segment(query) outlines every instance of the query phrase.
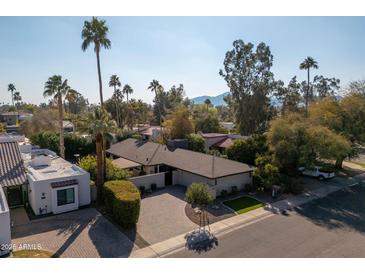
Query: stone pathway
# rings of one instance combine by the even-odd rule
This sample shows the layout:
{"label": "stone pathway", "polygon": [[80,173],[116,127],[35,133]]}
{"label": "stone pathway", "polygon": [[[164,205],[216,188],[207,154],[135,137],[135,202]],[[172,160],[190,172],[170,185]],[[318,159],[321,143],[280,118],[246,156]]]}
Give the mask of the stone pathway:
{"label": "stone pathway", "polygon": [[94,208],[88,208],[72,212],[39,219],[31,221],[27,224],[21,225],[15,225],[12,229],[12,243],[14,246],[14,250],[18,250],[30,247],[35,247],[55,253],[61,257],[74,258],[89,258],[102,257],[106,258],[115,257],[127,257],[137,248],[132,241],[127,238],[118,228],[104,217]]}

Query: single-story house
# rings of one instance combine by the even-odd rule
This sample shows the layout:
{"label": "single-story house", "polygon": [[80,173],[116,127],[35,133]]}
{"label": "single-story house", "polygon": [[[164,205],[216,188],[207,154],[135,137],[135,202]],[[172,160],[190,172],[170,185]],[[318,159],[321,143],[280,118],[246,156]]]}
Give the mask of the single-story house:
{"label": "single-story house", "polygon": [[[211,155],[178,148],[172,149],[167,146],[151,142],[137,140],[131,138],[112,145],[107,151],[111,155],[132,161],[140,165],[144,173],[151,177],[151,180],[156,180],[149,175],[155,174],[159,176],[164,175],[163,181],[163,185],[159,182],[154,182],[161,186],[176,184],[182,185],[187,187],[194,182],[198,182],[207,183],[215,193],[215,195],[220,195],[222,190],[230,191],[234,185],[238,190],[243,189],[246,184],[251,184],[253,167],[246,164],[234,161]],[[132,178],[132,181],[138,181],[138,185],[141,180]],[[143,182],[148,184],[148,180],[144,178]]]}
{"label": "single-story house", "polygon": [[11,242],[10,220],[10,215],[9,208],[7,204],[5,195],[3,190],[1,186],[0,187],[0,257],[8,254],[10,250]]}
{"label": "single-story house", "polygon": [[66,132],[70,133],[74,132],[74,124],[70,121],[64,120],[63,123],[63,128],[64,132]]}
{"label": "single-story house", "polygon": [[216,149],[220,151],[222,151],[228,148],[233,145],[234,141],[238,139],[245,139],[249,137],[245,136],[244,136],[236,134],[232,134],[212,133],[198,133],[204,138],[205,142],[205,149],[207,150],[212,149]]}
{"label": "single-story house", "polygon": [[4,123],[8,126],[13,126],[17,124],[19,119],[19,113],[14,111],[15,112],[8,112],[0,113],[0,121]]}
{"label": "single-story house", "polygon": [[140,125],[142,126],[134,128],[134,130],[137,134],[141,135],[143,141],[156,141],[160,137],[161,131],[162,130],[160,126]]}

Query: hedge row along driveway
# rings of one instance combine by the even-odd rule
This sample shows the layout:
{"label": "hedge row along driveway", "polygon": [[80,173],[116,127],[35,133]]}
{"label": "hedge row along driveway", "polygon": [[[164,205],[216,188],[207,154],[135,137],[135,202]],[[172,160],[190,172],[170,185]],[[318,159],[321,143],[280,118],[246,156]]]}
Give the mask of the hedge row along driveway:
{"label": "hedge row along driveway", "polygon": [[103,189],[104,200],[105,208],[109,214],[111,214],[116,222],[124,228],[133,228],[137,223],[139,218],[140,210],[141,197],[139,191],[133,183],[128,181],[122,180],[118,180],[116,181],[109,181],[104,184]]}

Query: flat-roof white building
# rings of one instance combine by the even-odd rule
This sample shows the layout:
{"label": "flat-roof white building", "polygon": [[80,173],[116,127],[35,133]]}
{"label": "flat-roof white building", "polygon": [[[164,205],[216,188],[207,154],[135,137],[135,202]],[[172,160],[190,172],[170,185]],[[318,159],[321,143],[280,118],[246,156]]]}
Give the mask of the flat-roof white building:
{"label": "flat-roof white building", "polygon": [[11,241],[10,222],[10,214],[8,206],[4,192],[1,186],[0,187],[0,256],[3,256],[9,253],[11,249]]}
{"label": "flat-roof white building", "polygon": [[27,172],[28,183],[28,199],[31,207],[36,215],[40,215],[50,213],[56,214],[77,209],[81,206],[90,205],[90,174],[76,165],[70,163],[57,155],[53,152],[47,149],[37,149],[30,152],[32,153],[22,154]]}

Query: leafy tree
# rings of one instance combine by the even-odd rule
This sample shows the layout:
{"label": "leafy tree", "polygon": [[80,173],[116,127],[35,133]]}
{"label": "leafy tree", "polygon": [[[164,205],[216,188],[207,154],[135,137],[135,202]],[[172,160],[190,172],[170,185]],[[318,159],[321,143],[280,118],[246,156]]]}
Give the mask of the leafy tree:
{"label": "leafy tree", "polygon": [[284,87],[284,83],[280,81],[278,81],[278,83],[275,95],[279,100],[282,104],[282,108],[281,110],[284,115],[287,112],[294,112],[299,111],[299,105],[301,101],[302,98],[300,92],[301,94],[301,85],[297,80],[296,76],[294,76],[289,82],[287,87]]}
{"label": "leafy tree", "polygon": [[363,80],[359,80],[350,82],[348,89],[349,92],[352,93],[360,94],[365,95],[365,79]]}
{"label": "leafy tree", "polygon": [[213,202],[213,198],[209,190],[209,186],[203,183],[192,183],[188,188],[186,192],[185,197],[186,201],[193,206],[197,206],[201,209],[200,220],[200,227],[204,228],[207,223],[208,225],[208,218],[206,212],[206,208]]}
{"label": "leafy tree", "polygon": [[65,158],[64,138],[63,121],[64,116],[63,111],[63,98],[69,96],[76,93],[76,91],[72,89],[68,85],[68,79],[62,80],[62,76],[58,75],[53,75],[55,76],[50,77],[45,84],[44,93],[43,92],[44,97],[53,97],[54,100],[57,101],[59,114],[59,125],[60,143],[59,148],[61,158]]}
{"label": "leafy tree", "polygon": [[57,126],[58,114],[56,110],[54,109],[49,109],[42,108],[35,110],[35,111],[31,120],[25,120],[20,122],[19,129],[21,133],[28,137],[32,136],[34,134],[45,131],[51,131],[56,132],[57,130]]}
{"label": "leafy tree", "polygon": [[231,93],[231,106],[235,114],[236,123],[241,134],[244,135],[249,135],[258,131],[261,131],[266,128],[267,122],[270,118],[273,110],[270,106],[270,100],[268,96],[273,90],[275,86],[273,74],[270,70],[272,65],[273,59],[270,49],[265,43],[261,43],[254,49],[253,43],[245,43],[241,40],[237,40],[233,42],[233,49],[227,52],[224,61],[224,70],[220,70],[220,75],[224,78],[227,83]]}
{"label": "leafy tree", "polygon": [[11,83],[11,84],[8,85],[8,91],[11,92],[12,105],[14,106],[14,91],[16,90],[15,85]]}
{"label": "leafy tree", "polygon": [[[112,162],[112,160],[107,158],[106,161],[106,179],[107,181],[112,180],[121,180],[127,178],[129,175],[128,171],[119,168],[115,166]],[[83,157],[79,160],[77,164],[82,168],[91,174],[90,175],[91,180],[95,181],[97,177],[97,161],[95,156],[91,155],[86,155],[88,156]]]}
{"label": "leafy tree", "polygon": [[335,78],[324,78],[326,77],[316,75],[313,80],[313,85],[314,91],[312,96],[314,96],[317,98],[321,99],[327,97],[333,97],[339,89],[340,80]]}
{"label": "leafy tree", "polygon": [[177,109],[175,113],[172,116],[171,122],[170,135],[172,139],[182,139],[186,137],[188,135],[193,132],[193,126],[189,118],[190,113],[189,112],[186,108],[181,106],[181,107]]}
{"label": "leafy tree", "polygon": [[280,177],[279,168],[272,164],[272,160],[270,156],[260,156],[256,158],[255,163],[256,168],[254,169],[253,174],[253,178],[255,183],[259,188],[263,188],[267,190],[271,189],[272,185],[274,185],[280,183]]}
{"label": "leafy tree", "polygon": [[269,147],[273,155],[274,161],[278,167],[284,170],[294,169],[301,165],[310,166],[314,164],[318,160],[332,160],[341,161],[351,153],[351,146],[344,136],[340,135],[321,125],[317,125],[297,114],[290,114],[275,119],[272,123],[268,133],[268,139]]}
{"label": "leafy tree", "polygon": [[305,91],[305,97],[304,95],[305,103],[305,109],[306,117],[308,117],[308,108],[310,92],[310,69],[318,69],[318,63],[312,57],[308,56],[300,65],[299,68],[302,70],[307,70],[307,87]]}
{"label": "leafy tree", "polygon": [[193,151],[204,153],[205,153],[205,142],[204,138],[201,135],[197,134],[192,134],[194,133],[187,135],[188,145],[189,149]]}
{"label": "leafy tree", "polygon": [[209,113],[200,117],[195,120],[195,131],[198,132],[209,133],[216,132],[220,132],[221,127],[219,123],[219,121],[217,115],[213,115]]}
{"label": "leafy tree", "polygon": [[237,161],[248,164],[253,165],[255,164],[255,159],[260,155],[264,155],[268,152],[267,141],[265,135],[255,134],[246,139],[239,139],[235,140],[233,145],[226,150],[227,155],[228,159]]}
{"label": "leafy tree", "polygon": [[59,137],[55,132],[49,131],[42,131],[44,132],[39,132],[34,134],[30,136],[30,139],[33,145],[37,145],[41,148],[44,148],[49,149],[57,153],[59,153]]}
{"label": "leafy tree", "polygon": [[6,131],[5,125],[2,123],[0,123],[0,134],[7,132]]}

